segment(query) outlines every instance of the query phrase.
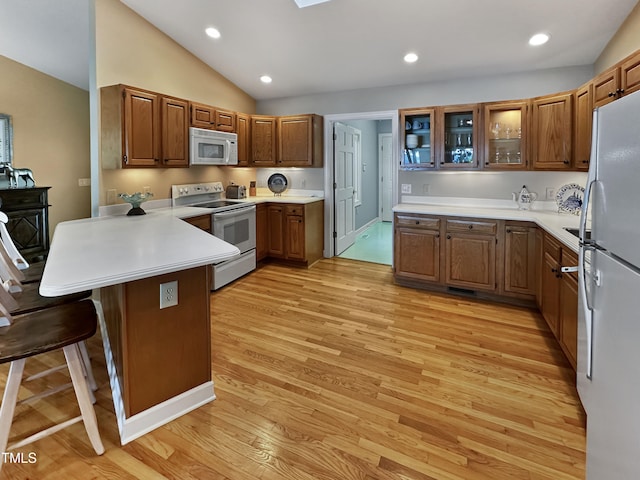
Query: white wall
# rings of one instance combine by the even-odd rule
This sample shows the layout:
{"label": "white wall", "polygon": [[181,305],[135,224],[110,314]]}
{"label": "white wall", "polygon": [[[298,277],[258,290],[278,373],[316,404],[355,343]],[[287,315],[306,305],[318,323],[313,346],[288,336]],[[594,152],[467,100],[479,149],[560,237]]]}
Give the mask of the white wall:
{"label": "white wall", "polygon": [[333,114],[393,110],[401,108],[470,103],[527,98],[574,89],[593,77],[593,69],[590,65],[546,70],[528,73],[454,80],[450,81],[356,90],[304,96],[258,101],[256,105],[257,113],[283,115],[304,113]]}
{"label": "white wall", "polygon": [[398,185],[411,184],[411,191],[413,196],[424,196],[478,198],[504,200],[510,200],[513,192],[519,192],[524,184],[529,191],[537,193],[539,200],[555,200],[555,198],[545,199],[546,188],[553,188],[555,192],[562,186],[571,183],[585,185],[587,174],[580,172],[553,172],[549,171],[537,172],[430,172],[399,171]]}

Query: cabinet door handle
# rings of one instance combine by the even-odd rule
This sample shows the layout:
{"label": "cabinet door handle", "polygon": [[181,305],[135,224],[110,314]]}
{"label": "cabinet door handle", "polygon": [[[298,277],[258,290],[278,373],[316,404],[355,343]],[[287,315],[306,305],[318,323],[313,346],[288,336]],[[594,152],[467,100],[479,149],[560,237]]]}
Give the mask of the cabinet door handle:
{"label": "cabinet door handle", "polygon": [[559,271],[555,268],[553,268],[551,269],[552,273],[556,273]]}
{"label": "cabinet door handle", "polygon": [[447,235],[446,237],[447,239],[451,239],[451,235]]}
{"label": "cabinet door handle", "polygon": [[563,162],[564,164],[568,164],[571,163],[567,160],[564,160]]}
{"label": "cabinet door handle", "polygon": [[440,236],[441,235],[437,234],[436,233],[435,238],[439,238]]}
{"label": "cabinet door handle", "polygon": [[624,89],[617,89],[616,92],[616,94],[621,95],[624,93]]}
{"label": "cabinet door handle", "polygon": [[512,230],[509,228],[507,228],[506,231],[506,233],[511,233]]}
{"label": "cabinet door handle", "polygon": [[419,219],[418,221],[417,219],[415,222],[416,225],[419,225],[420,223]]}
{"label": "cabinet door handle", "polygon": [[614,92],[609,92],[608,95],[609,97],[613,97],[617,94]]}
{"label": "cabinet door handle", "polygon": [[473,225],[469,225],[468,228],[469,230],[473,229]]}

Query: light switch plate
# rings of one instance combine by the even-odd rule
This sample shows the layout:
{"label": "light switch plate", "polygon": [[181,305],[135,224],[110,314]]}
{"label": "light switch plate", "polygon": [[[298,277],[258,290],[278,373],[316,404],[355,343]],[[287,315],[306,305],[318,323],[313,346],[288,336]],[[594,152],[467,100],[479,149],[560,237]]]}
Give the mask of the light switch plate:
{"label": "light switch plate", "polygon": [[169,307],[178,305],[178,281],[172,281],[170,282],[160,284],[160,309],[168,308]]}

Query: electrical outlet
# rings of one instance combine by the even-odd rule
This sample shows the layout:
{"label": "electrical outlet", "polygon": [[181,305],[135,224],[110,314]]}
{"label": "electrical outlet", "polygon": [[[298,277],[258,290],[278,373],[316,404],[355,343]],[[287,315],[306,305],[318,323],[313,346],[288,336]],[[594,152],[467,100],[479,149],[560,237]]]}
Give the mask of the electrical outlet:
{"label": "electrical outlet", "polygon": [[85,186],[90,186],[91,184],[91,179],[89,178],[79,178],[78,181],[78,186],[82,187]]}
{"label": "electrical outlet", "polygon": [[552,187],[546,187],[546,200],[554,200],[555,198],[555,189]]}
{"label": "electrical outlet", "polygon": [[412,191],[411,184],[402,184],[401,187],[401,193],[406,194],[411,194]]}
{"label": "electrical outlet", "polygon": [[117,193],[115,189],[108,189],[107,192],[107,199],[106,201],[107,205],[112,205],[116,203],[116,201]]}
{"label": "electrical outlet", "polygon": [[172,281],[170,282],[160,284],[160,309],[178,305],[178,281]]}
{"label": "electrical outlet", "polygon": [[150,186],[144,186],[143,189],[143,194],[145,194],[145,195],[151,192]]}
{"label": "electrical outlet", "polygon": [[429,184],[423,184],[423,194],[428,194],[429,192]]}

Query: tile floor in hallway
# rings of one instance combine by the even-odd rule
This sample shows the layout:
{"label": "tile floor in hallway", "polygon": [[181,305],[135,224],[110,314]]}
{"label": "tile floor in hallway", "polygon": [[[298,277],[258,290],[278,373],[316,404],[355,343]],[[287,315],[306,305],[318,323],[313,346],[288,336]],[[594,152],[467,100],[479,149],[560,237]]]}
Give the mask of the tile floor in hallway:
{"label": "tile floor in hallway", "polygon": [[392,234],[393,236],[392,222],[377,222],[356,237],[355,243],[344,251],[339,257],[376,263],[391,265],[393,253],[392,250]]}

